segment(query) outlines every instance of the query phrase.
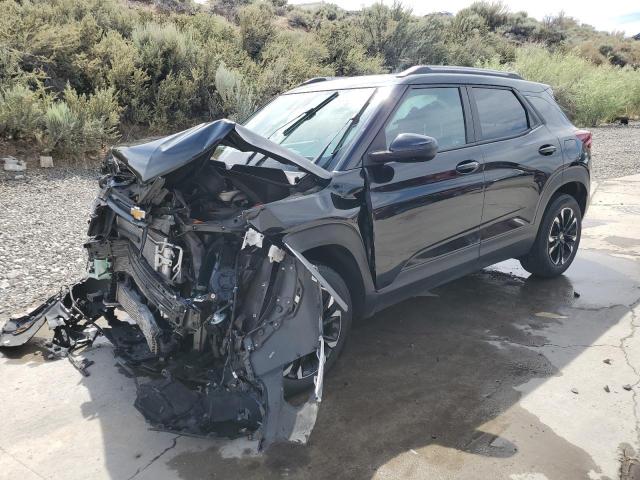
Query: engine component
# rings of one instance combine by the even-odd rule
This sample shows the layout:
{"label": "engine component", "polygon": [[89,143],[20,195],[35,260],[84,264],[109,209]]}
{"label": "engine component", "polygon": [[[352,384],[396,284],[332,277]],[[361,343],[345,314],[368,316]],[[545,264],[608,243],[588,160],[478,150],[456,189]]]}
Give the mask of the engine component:
{"label": "engine component", "polygon": [[180,278],[183,254],[183,249],[179,246],[165,242],[164,242],[155,246],[154,265],[154,269],[159,272],[168,279],[173,282]]}
{"label": "engine component", "polygon": [[168,238],[161,235],[150,229],[146,236],[142,251],[144,257],[151,266],[164,277],[171,282],[175,283],[179,283],[181,279],[182,265],[184,252],[182,247],[169,242]]}
{"label": "engine component", "polygon": [[246,231],[242,245],[241,250],[248,246],[256,246],[260,248],[262,247],[262,243],[264,238],[264,235],[251,228]]}

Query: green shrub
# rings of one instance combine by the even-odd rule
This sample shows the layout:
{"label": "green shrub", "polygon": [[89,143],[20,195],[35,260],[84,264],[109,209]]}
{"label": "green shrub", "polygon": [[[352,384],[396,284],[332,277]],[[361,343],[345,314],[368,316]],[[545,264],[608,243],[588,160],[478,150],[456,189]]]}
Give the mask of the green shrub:
{"label": "green shrub", "polygon": [[218,68],[215,77],[215,84],[217,92],[220,98],[223,112],[230,117],[235,119],[242,120],[249,116],[255,108],[255,100],[254,93],[251,88],[245,82],[241,75],[237,72],[230,70],[222,63]]}
{"label": "green shrub", "polygon": [[312,14],[308,11],[297,8],[288,13],[288,24],[292,27],[297,28],[301,28],[306,30],[310,30],[314,24],[314,18]]}
{"label": "green shrub", "polygon": [[69,153],[73,155],[81,153],[83,150],[84,139],[82,130],[78,116],[72,111],[66,103],[62,102],[56,102],[48,108],[45,115],[46,135],[43,142],[45,151],[49,152],[55,150],[63,154]]}
{"label": "green shrub", "polygon": [[132,39],[137,49],[139,65],[150,76],[152,83],[157,84],[172,72],[177,72],[181,70],[187,70],[196,63],[198,49],[190,31],[180,29],[173,23],[160,24],[156,23],[147,23],[136,28],[132,34]]}
{"label": "green shrub", "polygon": [[0,91],[0,135],[9,139],[36,139],[44,123],[44,103],[41,97],[38,93],[31,90],[25,85],[19,84],[4,90]]}
{"label": "green shrub", "polygon": [[274,15],[271,5],[264,2],[257,2],[241,9],[238,14],[240,30],[240,34],[243,48],[253,59],[257,58],[269,38],[273,35],[274,31],[273,19]]}
{"label": "green shrub", "polygon": [[495,31],[507,23],[509,19],[509,14],[507,6],[501,2],[496,2],[478,1],[480,2],[475,2],[467,9],[470,11],[482,17],[489,28],[493,31]]}
{"label": "green shrub", "polygon": [[360,75],[385,72],[384,59],[379,55],[369,56],[364,46],[363,33],[357,26],[346,22],[323,22],[318,32],[318,36],[326,48],[328,53],[327,61],[329,65],[339,76]]}
{"label": "green shrub", "polygon": [[[327,62],[328,52],[326,48],[315,36],[300,32],[282,31],[264,49],[261,55],[262,62],[260,66],[260,73],[256,83],[259,95],[263,99],[269,98],[298,84],[310,78],[321,76],[333,76],[333,70],[328,66],[321,65]],[[282,52],[287,52],[287,55],[282,55]]]}
{"label": "green shrub", "polygon": [[42,142],[45,151],[52,151],[64,155],[78,156],[97,151],[118,139],[117,126],[119,122],[119,109],[113,89],[104,89],[96,91],[93,95],[78,95],[69,85],[64,92],[65,96],[63,100],[55,102],[49,106],[45,113],[45,130]]}
{"label": "green shrub", "polygon": [[390,6],[379,3],[358,12],[348,12],[331,3],[301,7],[287,5],[286,0],[211,0],[205,5],[196,5],[190,0],[145,0],[141,3],[113,0],[0,0],[0,137],[40,142],[44,147],[76,156],[94,151],[115,138],[118,131],[144,135],[150,132],[159,134],[226,115],[240,119],[246,116],[255,106],[310,77],[394,72],[416,64],[478,64],[518,70],[529,78],[551,84],[560,102],[579,124],[587,125],[612,119],[619,114],[638,115],[640,111],[640,69],[640,42],[596,30],[562,14],[539,21],[522,12],[510,13],[502,3],[477,2],[453,15],[437,14],[417,17],[397,1]]}
{"label": "green shrub", "polygon": [[386,67],[393,69],[405,55],[413,41],[411,27],[412,19],[410,10],[404,8],[398,1],[394,1],[390,8],[381,3],[376,3],[372,6],[363,10],[361,23],[363,31],[363,36],[367,50],[370,54],[383,56]]}

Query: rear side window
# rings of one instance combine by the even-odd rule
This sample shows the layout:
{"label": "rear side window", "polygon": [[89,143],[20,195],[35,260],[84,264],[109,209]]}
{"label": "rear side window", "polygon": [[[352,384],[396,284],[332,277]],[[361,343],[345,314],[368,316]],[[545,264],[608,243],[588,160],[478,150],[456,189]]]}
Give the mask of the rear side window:
{"label": "rear side window", "polygon": [[521,103],[512,91],[507,89],[485,88],[473,87],[473,92],[478,112],[483,140],[494,139],[514,136],[526,131],[529,127],[527,112]]}
{"label": "rear side window", "polygon": [[557,104],[541,97],[530,95],[525,95],[526,97],[537,111],[543,116],[548,125],[553,126],[571,126],[571,123]]}
{"label": "rear side window", "polygon": [[419,88],[409,91],[403,99],[384,130],[387,148],[397,135],[403,133],[412,133],[430,136],[438,140],[439,150],[444,150],[464,145],[466,141],[464,116],[459,89],[455,87],[439,87],[435,88]]}

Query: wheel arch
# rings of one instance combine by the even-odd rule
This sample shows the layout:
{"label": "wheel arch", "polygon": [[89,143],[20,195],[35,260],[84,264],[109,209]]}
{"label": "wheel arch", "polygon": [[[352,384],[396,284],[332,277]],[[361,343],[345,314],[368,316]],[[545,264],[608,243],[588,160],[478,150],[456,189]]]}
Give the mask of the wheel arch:
{"label": "wheel arch", "polygon": [[536,212],[535,225],[537,230],[548,206],[555,197],[560,194],[568,194],[575,198],[581,210],[583,217],[586,212],[589,204],[590,186],[590,175],[588,169],[582,166],[571,166],[558,175],[551,177],[545,186]]}
{"label": "wheel arch", "polygon": [[554,193],[551,198],[555,198],[558,194],[567,194],[573,197],[577,202],[580,208],[583,217],[586,212],[588,201],[588,195],[586,186],[582,183],[578,181],[571,181],[564,184],[557,189]]}
{"label": "wheel arch", "polygon": [[341,224],[332,224],[312,228],[287,235],[284,241],[303,254],[306,258],[314,263],[320,263],[335,270],[344,280],[349,288],[355,316],[362,316],[366,311],[367,300],[374,291],[373,283],[366,254],[362,240],[352,227]]}

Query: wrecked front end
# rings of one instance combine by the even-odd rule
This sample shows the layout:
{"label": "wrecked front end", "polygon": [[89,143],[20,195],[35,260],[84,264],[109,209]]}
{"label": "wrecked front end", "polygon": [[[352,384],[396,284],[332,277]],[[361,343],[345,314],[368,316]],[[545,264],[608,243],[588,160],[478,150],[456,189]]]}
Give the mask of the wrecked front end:
{"label": "wrecked front end", "polygon": [[[0,346],[15,346],[26,343],[45,322],[54,331],[53,346],[57,352],[72,352],[102,334],[113,343],[119,362],[137,376],[144,374],[145,380],[138,383],[136,407],[156,428],[199,435],[250,436],[265,445],[279,439],[304,440],[315,417],[315,402],[321,398],[325,353],[322,332],[322,288],[331,288],[305,257],[285,245],[277,232],[259,232],[251,220],[260,216],[263,204],[319,190],[327,180],[310,173],[293,177],[282,170],[238,165],[232,168],[210,159],[213,149],[230,138],[238,149],[237,128],[224,133],[206,132],[205,145],[185,146],[185,139],[154,145],[143,169],[144,149],[116,151],[106,160],[99,193],[89,225],[87,247],[89,266],[87,279],[53,297],[30,314],[7,322],[0,338]],[[283,370],[295,360],[310,354],[317,354],[319,367],[311,400],[297,409],[284,401]],[[191,160],[150,167],[154,155],[178,150]],[[270,146],[247,144],[244,148],[264,149]]]}

